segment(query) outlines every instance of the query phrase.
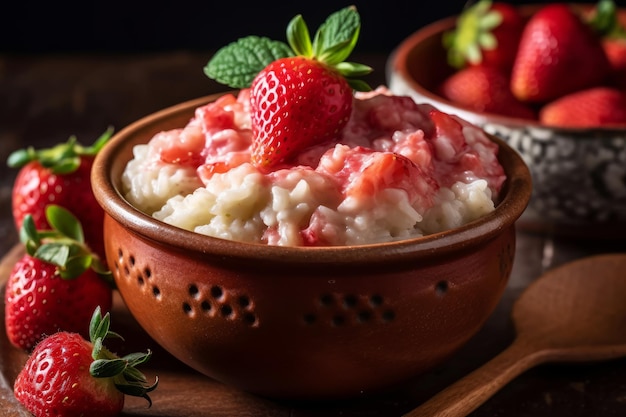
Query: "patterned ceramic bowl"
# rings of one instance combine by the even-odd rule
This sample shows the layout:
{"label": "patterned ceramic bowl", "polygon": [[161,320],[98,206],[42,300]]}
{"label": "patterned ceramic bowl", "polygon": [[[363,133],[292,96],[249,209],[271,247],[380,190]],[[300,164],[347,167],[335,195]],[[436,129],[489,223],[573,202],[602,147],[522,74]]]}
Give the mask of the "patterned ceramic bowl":
{"label": "patterned ceramic bowl", "polygon": [[[527,210],[518,223],[520,227],[528,230],[583,237],[606,238],[623,238],[626,233],[626,128],[570,129],[545,127],[535,122],[492,114],[477,113],[457,106],[433,92],[446,76],[453,72],[446,62],[446,54],[442,44],[442,34],[455,26],[456,17],[450,17],[426,26],[405,39],[390,56],[387,69],[389,87],[395,94],[412,96],[417,102],[427,102],[446,112],[454,114],[482,127],[485,131],[500,137],[520,153],[530,169],[533,179],[533,194]],[[537,6],[522,8],[528,16]],[[621,17],[626,20],[626,11],[621,11]]]}
{"label": "patterned ceramic bowl", "polygon": [[183,362],[217,380],[260,395],[279,398],[315,399],[357,396],[393,386],[444,361],[476,333],[497,305],[509,278],[515,251],[515,222],[526,206],[531,194],[530,174],[519,154],[494,137],[500,148],[499,158],[508,177],[495,212],[460,228],[416,239],[390,243],[341,247],[281,247],[224,240],[190,232],[160,222],[135,209],[121,197],[121,173],[132,156],[133,145],[146,142],[157,132],[185,125],[196,107],[217,97],[213,96],[178,105],[144,118],[119,132],[98,155],[94,165],[92,179],[96,196],[105,211],[105,238],[107,259],[124,302],[137,321],[157,342]]}

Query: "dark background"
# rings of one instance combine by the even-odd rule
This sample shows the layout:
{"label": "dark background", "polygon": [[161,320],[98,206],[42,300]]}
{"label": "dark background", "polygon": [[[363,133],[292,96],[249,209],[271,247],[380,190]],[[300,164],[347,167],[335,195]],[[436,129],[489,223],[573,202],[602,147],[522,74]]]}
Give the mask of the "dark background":
{"label": "dark background", "polygon": [[[339,1],[321,0],[299,1],[200,0],[156,1],[149,3],[131,1],[89,1],[65,3],[56,1],[40,2],[22,0],[0,7],[0,53],[19,54],[102,52],[158,52],[172,50],[214,50],[238,38],[252,34],[266,36],[278,40],[285,40],[285,28],[292,17],[301,12],[312,33],[328,14],[350,4],[356,5],[362,20],[361,38],[355,52],[387,53],[404,38],[419,28],[438,19],[456,14],[465,6],[465,0],[365,0]],[[514,4],[529,3],[518,0],[509,0]],[[626,0],[615,0],[620,5]]]}

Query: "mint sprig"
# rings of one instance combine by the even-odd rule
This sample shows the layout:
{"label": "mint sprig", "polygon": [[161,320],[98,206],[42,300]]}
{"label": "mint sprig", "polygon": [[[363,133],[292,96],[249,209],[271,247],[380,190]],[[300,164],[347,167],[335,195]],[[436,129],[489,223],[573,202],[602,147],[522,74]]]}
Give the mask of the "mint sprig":
{"label": "mint sprig", "polygon": [[283,42],[270,40],[268,37],[249,36],[240,39],[220,49],[216,53],[205,67],[204,72],[208,77],[216,81],[234,88],[245,88],[250,86],[254,78],[268,63],[281,58],[293,55],[293,51]]}
{"label": "mint sprig", "polygon": [[242,38],[218,50],[204,68],[205,75],[216,81],[234,88],[248,88],[258,73],[273,61],[291,56],[299,56],[316,60],[329,66],[345,77],[352,88],[358,91],[367,91],[371,89],[364,81],[353,78],[368,75],[373,69],[366,65],[350,62],[344,62],[352,52],[357,42],[361,25],[360,16],[354,6],[348,6],[330,15],[318,29],[312,41],[309,30],[301,14],[296,16],[289,22],[286,32],[287,43],[271,40],[265,37],[251,36]]}

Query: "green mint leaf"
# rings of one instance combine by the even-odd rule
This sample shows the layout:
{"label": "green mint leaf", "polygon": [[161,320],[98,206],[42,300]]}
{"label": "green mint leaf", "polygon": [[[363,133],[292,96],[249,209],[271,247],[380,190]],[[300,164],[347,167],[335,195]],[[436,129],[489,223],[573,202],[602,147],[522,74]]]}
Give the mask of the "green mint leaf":
{"label": "green mint leaf", "polygon": [[52,227],[63,235],[78,242],[83,243],[84,241],[84,236],[82,227],[78,219],[68,210],[58,205],[48,205],[46,208],[46,217],[49,223]]}
{"label": "green mint leaf", "polygon": [[301,15],[296,15],[290,22],[287,28],[287,37],[288,43],[297,56],[312,57],[313,52],[310,34],[307,26]]}
{"label": "green mint leaf", "polygon": [[[360,17],[354,6],[348,6],[330,15],[320,27],[316,33],[313,48],[316,57],[329,65],[333,65],[346,59],[350,54],[356,44],[360,30]],[[329,55],[332,60],[327,61],[326,55]],[[327,54],[327,51],[333,51],[331,54]],[[342,47],[337,48],[338,44]]]}
{"label": "green mint leaf", "polygon": [[250,86],[253,80],[260,71],[273,61],[284,57],[293,56],[293,52],[288,45],[283,42],[271,40],[265,37],[250,36],[240,39],[218,50],[205,67],[203,72],[211,79],[234,88],[246,88]]}

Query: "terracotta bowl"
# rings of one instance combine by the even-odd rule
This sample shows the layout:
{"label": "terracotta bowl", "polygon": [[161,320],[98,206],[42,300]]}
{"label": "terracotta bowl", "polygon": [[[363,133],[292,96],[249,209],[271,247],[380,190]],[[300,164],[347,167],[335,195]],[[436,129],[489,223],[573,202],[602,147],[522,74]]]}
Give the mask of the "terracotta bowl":
{"label": "terracotta bowl", "polygon": [[[446,53],[442,45],[442,34],[455,26],[456,17],[450,17],[431,24],[417,31],[400,43],[390,56],[387,68],[388,87],[396,94],[411,95],[416,101],[429,103],[448,113],[455,114],[481,127],[486,131],[503,139],[521,155],[531,170],[534,189],[528,208],[518,223],[521,229],[581,237],[606,238],[623,238],[626,232],[626,128],[568,129],[542,126],[538,122],[484,113],[478,113],[455,105],[434,92],[438,85],[454,70],[446,63]],[[528,16],[540,6],[522,6],[522,13]],[[626,22],[626,10],[620,10],[620,18]]]}
{"label": "terracotta bowl", "polygon": [[287,399],[336,399],[357,396],[390,388],[441,363],[472,337],[493,311],[507,284],[515,253],[515,222],[526,206],[531,192],[530,174],[522,159],[499,139],[500,159],[508,177],[498,208],[484,218],[457,229],[425,237],[400,242],[347,247],[282,247],[242,243],[205,236],[167,225],[138,211],[120,196],[121,174],[135,144],[146,143],[156,132],[186,125],[196,107],[217,98],[213,96],[187,102],[145,117],[119,132],[96,158],[92,179],[97,199],[106,211],[105,234],[107,259],[124,302],[142,327],[162,346],[187,365],[221,382],[263,396]]}

